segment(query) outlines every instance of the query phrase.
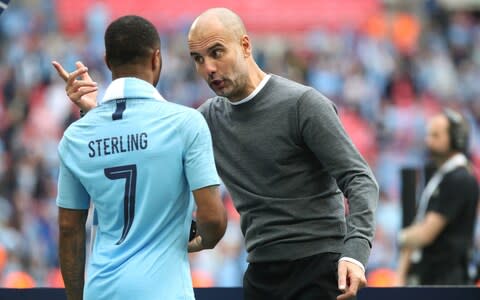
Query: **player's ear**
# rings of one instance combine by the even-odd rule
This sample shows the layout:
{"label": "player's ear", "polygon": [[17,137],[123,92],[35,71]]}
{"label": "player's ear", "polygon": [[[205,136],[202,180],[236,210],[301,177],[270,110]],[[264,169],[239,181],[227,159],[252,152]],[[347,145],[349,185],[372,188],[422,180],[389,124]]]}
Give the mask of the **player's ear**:
{"label": "player's ear", "polygon": [[111,67],[107,58],[106,54],[104,54],[104,61],[110,71],[111,71]]}
{"label": "player's ear", "polygon": [[162,61],[160,49],[156,49],[153,54],[152,57],[152,70],[156,70],[158,68],[160,72],[161,71],[162,65]]}

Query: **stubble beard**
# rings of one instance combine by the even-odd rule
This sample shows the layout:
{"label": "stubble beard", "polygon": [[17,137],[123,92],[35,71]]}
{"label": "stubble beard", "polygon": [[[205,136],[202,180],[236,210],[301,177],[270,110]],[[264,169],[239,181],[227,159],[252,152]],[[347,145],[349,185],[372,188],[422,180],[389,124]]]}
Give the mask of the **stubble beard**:
{"label": "stubble beard", "polygon": [[428,155],[431,160],[436,164],[434,165],[440,166],[448,159],[449,155],[449,153],[447,152],[441,152],[429,149],[428,150]]}

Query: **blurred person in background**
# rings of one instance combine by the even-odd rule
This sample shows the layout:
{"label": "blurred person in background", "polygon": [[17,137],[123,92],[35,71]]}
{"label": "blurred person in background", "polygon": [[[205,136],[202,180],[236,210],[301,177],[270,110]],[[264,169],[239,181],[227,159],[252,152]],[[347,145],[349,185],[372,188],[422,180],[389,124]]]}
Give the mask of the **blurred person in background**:
{"label": "blurred person in background", "polygon": [[[244,277],[244,299],[351,299],[366,282],[365,272],[374,234],[374,214],[378,199],[378,186],[370,169],[345,132],[332,102],[314,89],[273,74],[267,74],[258,67],[252,55],[251,42],[240,17],[228,9],[217,8],[206,11],[193,22],[188,37],[189,49],[197,70],[217,96],[205,102],[200,108],[212,132],[216,163],[220,174],[240,214],[242,228],[248,253],[249,266]],[[81,109],[88,110],[96,104],[95,95],[89,92],[87,83],[70,77],[67,83],[67,94]],[[348,198],[349,213],[345,217],[344,196]]]}
{"label": "blurred person in background", "polygon": [[398,243],[401,249],[397,273],[397,285],[465,285],[474,283],[469,272],[469,266],[473,257],[473,240],[479,194],[479,187],[466,154],[468,147],[468,125],[462,116],[454,110],[445,109],[443,113],[433,117],[428,124],[428,131],[426,139],[426,146],[436,168],[435,172],[428,182],[420,198],[414,223],[398,233]]}
{"label": "blurred person in background", "polygon": [[[191,277],[187,253],[213,248],[224,234],[227,220],[219,189],[220,182],[215,167],[210,132],[201,114],[191,108],[167,102],[155,88],[159,80],[162,65],[159,34],[149,21],[137,16],[126,16],[113,21],[105,32],[105,61],[112,73],[112,82],[108,87],[100,105],[68,127],[59,145],[60,167],[57,203],[59,207],[59,254],[61,271],[65,282],[66,293],[69,300],[93,299],[194,299]],[[95,240],[88,264],[85,283],[86,222],[90,201],[94,203],[98,224]],[[72,74],[62,73],[63,69],[54,63],[64,77],[71,82],[78,76],[89,79],[83,66]],[[192,193],[197,207],[196,214],[198,234],[189,239],[193,207]],[[97,91],[96,85],[90,85],[88,91]]]}

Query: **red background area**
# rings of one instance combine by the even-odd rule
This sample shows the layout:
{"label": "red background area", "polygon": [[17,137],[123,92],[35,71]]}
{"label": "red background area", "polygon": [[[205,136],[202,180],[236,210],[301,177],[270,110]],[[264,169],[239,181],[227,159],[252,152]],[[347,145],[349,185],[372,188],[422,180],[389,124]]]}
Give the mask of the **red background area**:
{"label": "red background area", "polygon": [[227,7],[238,13],[243,19],[249,31],[260,32],[270,32],[275,31],[290,32],[302,31],[320,27],[337,28],[345,26],[356,26],[362,23],[365,19],[381,9],[381,4],[379,0],[253,0],[249,1],[233,0],[174,0],[170,1],[154,0],[105,0],[101,1],[89,0],[58,0],[56,5],[57,13],[62,31],[67,34],[72,34],[80,32],[84,26],[84,17],[90,7],[96,3],[102,3],[109,8],[112,19],[127,14],[135,14],[143,16],[156,24],[161,31],[189,26],[193,19],[204,10],[213,7]]}

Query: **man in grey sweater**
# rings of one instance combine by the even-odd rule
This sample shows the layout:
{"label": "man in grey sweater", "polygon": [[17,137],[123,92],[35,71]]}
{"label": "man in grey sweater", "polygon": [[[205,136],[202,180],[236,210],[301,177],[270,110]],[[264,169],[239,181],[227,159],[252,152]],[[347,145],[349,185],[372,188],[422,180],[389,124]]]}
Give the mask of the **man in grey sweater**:
{"label": "man in grey sweater", "polygon": [[[191,26],[188,37],[189,49],[198,72],[218,96],[205,102],[199,109],[205,117],[212,133],[216,164],[220,175],[231,195],[241,218],[241,225],[247,247],[249,266],[244,278],[245,299],[334,299],[342,289],[344,293],[339,299],[355,296],[358,287],[365,284],[364,268],[368,259],[374,232],[374,214],[378,197],[378,187],[371,171],[343,129],[333,104],[313,88],[307,87],[278,76],[265,74],[254,61],[250,41],[241,19],[230,10],[218,8],[208,10],[198,17]],[[349,201],[350,213],[346,219],[342,191]],[[339,257],[338,282],[331,266],[336,270]]]}
{"label": "man in grey sweater", "polygon": [[[374,214],[378,199],[378,186],[370,169],[343,129],[333,104],[316,90],[278,76],[264,73],[254,61],[250,41],[242,21],[236,14],[227,9],[215,8],[202,13],[192,24],[188,37],[189,50],[198,72],[218,96],[205,102],[199,109],[205,117],[212,133],[215,159],[220,176],[228,189],[240,214],[242,231],[245,237],[249,266],[244,277],[244,295],[246,300],[282,299],[286,300],[313,299],[349,299],[355,296],[359,288],[366,284],[365,271],[374,234]],[[88,93],[91,80],[87,75],[84,80],[74,81],[66,88],[70,98],[82,109],[88,110],[93,104]],[[349,214],[345,217],[344,196],[349,200]],[[74,77],[83,72],[75,72]]]}

